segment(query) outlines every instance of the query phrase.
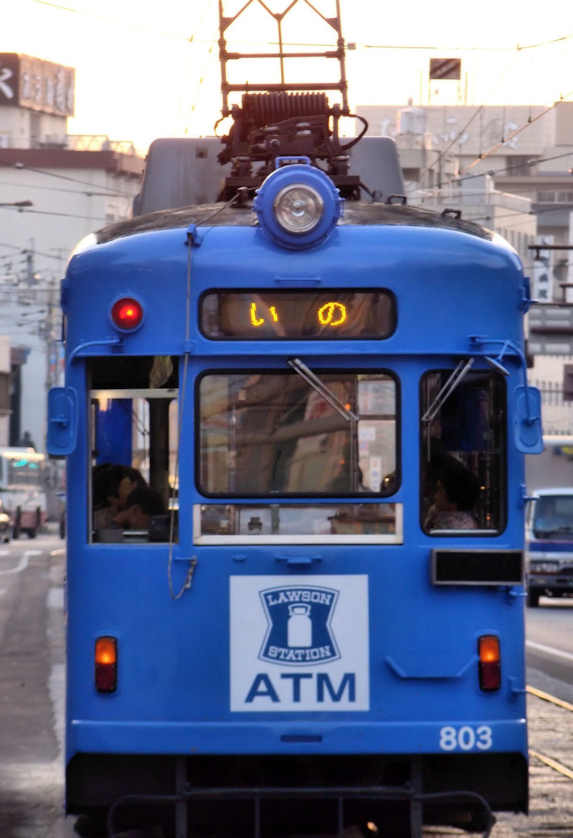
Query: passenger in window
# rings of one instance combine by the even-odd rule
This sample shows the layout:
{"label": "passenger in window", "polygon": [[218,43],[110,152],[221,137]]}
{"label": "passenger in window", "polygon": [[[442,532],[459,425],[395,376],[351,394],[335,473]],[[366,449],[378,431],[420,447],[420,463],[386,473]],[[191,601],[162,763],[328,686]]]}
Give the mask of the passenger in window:
{"label": "passenger in window", "polygon": [[128,466],[123,467],[123,474],[118,485],[117,491],[119,499],[119,510],[126,508],[128,498],[133,491],[137,488],[143,488],[149,486],[141,474],[139,470]]}
{"label": "passenger in window", "polygon": [[93,524],[96,530],[117,527],[113,520],[119,509],[119,501],[118,486],[124,475],[124,466],[105,463],[94,467],[92,474]]}
{"label": "passenger in window", "polygon": [[428,511],[424,523],[424,530],[446,530],[475,529],[477,524],[472,512],[479,498],[479,483],[477,479],[467,468],[457,461],[451,458],[443,463],[438,473],[438,477],[433,496],[433,502]]}
{"label": "passenger in window", "polygon": [[146,487],[147,483],[138,470],[124,465],[107,463],[96,466],[93,470],[93,506],[94,510],[93,523],[94,529],[98,530],[119,527],[114,518],[125,507],[127,499],[133,490],[138,487]]}
{"label": "passenger in window", "polygon": [[132,530],[140,530],[149,531],[151,523],[151,519],[157,516],[166,516],[167,512],[161,495],[153,489],[147,486],[142,486],[134,489],[126,500],[125,508],[121,509],[115,517],[115,523],[125,529]]}

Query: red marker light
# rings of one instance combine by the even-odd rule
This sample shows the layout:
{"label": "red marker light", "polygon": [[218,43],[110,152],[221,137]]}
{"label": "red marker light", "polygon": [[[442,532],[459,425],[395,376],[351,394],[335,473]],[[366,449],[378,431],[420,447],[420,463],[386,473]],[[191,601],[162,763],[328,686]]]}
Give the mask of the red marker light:
{"label": "red marker light", "polygon": [[143,319],[143,308],[139,302],[132,298],[122,298],[114,303],[111,312],[111,317],[113,322],[116,327],[124,331],[133,330],[139,326]]}

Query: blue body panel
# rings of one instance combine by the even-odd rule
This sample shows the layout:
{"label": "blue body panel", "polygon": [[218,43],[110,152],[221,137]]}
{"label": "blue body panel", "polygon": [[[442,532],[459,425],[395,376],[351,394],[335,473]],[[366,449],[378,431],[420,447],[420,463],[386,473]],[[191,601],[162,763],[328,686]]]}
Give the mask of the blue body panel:
{"label": "blue body panel", "polygon": [[[204,291],[215,288],[306,288],[383,287],[395,292],[398,299],[398,330],[383,342],[344,341],[336,344],[337,354],[364,355],[428,354],[433,346],[442,353],[470,351],[468,336],[477,334],[522,343],[521,318],[515,317],[522,295],[523,278],[516,255],[489,242],[452,231],[391,227],[339,227],[324,246],[311,251],[293,252],[273,247],[258,229],[246,227],[210,229],[204,233],[204,244],[191,249],[191,309],[193,316],[193,352],[213,357],[235,355],[236,343],[206,340],[196,329],[197,302]],[[185,291],[188,256],[184,229],[134,235],[105,244],[72,260],[69,271],[69,345],[102,339],[102,323],[109,321],[109,301],[120,295],[136,295],[147,312],[153,312],[153,349],[157,354],[182,352],[185,333]],[[149,329],[143,328],[129,338],[129,352],[134,354],[150,352]],[[323,354],[324,343],[297,341],[295,345],[299,355]],[[264,354],[284,356],[288,351],[283,341],[266,344]],[[261,354],[261,342],[241,341],[241,355]],[[110,324],[107,335],[116,336]]]}
{"label": "blue body panel", "polygon": [[544,539],[546,540],[532,540],[527,543],[527,549],[532,552],[555,553],[569,553],[573,554],[573,541],[551,541]]}

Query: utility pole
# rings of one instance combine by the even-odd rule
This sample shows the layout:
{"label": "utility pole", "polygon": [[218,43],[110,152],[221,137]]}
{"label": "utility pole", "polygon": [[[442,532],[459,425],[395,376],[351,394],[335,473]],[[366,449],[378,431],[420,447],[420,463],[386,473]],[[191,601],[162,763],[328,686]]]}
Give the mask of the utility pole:
{"label": "utility pole", "polygon": [[35,280],[35,242],[34,238],[30,238],[30,248],[24,251],[26,259],[26,284],[31,287]]}
{"label": "utility pole", "polygon": [[[45,390],[47,394],[51,388],[58,385],[59,379],[59,351],[57,330],[59,319],[58,280],[62,273],[64,259],[62,250],[58,250],[59,266],[58,273],[46,277],[46,312],[44,321],[40,324],[39,335],[43,339],[46,358]],[[46,498],[48,517],[58,518],[60,511],[57,493],[61,482],[61,469],[56,461],[48,459],[46,474]]]}

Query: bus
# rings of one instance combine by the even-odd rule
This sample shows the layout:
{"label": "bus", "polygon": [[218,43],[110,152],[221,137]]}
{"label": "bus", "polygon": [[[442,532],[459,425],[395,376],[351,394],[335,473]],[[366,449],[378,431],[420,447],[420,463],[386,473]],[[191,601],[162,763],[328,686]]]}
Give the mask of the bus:
{"label": "bus", "polygon": [[45,455],[30,447],[0,447],[0,499],[4,513],[9,515],[12,538],[18,538],[21,532],[27,534],[29,538],[35,538],[46,522],[45,463]]}

